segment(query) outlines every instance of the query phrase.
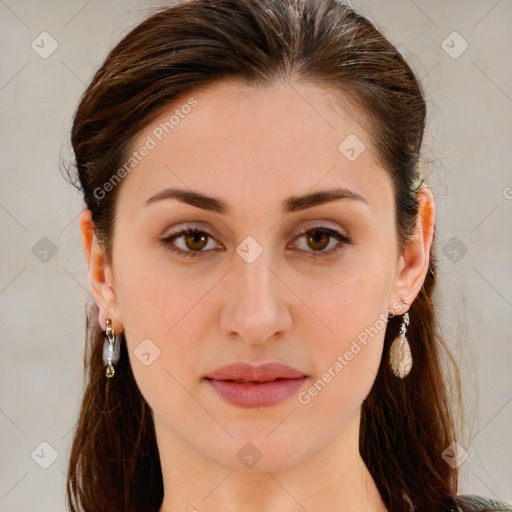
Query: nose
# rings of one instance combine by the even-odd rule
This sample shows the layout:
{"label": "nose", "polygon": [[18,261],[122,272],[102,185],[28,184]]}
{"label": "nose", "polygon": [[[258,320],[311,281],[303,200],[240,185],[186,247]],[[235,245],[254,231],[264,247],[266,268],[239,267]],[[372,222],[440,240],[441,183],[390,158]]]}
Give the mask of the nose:
{"label": "nose", "polygon": [[255,260],[249,263],[237,254],[234,260],[234,266],[228,274],[223,293],[223,305],[221,315],[221,328],[229,337],[241,339],[253,345],[264,344],[269,341],[280,337],[291,328],[292,321],[290,307],[290,301],[293,295],[287,286],[281,267],[273,260],[269,256],[270,251],[263,251]]}

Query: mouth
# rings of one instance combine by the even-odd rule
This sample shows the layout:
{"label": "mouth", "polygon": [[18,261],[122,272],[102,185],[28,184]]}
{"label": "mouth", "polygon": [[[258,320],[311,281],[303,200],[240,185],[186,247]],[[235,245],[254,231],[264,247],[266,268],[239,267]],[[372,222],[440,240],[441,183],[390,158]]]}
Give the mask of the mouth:
{"label": "mouth", "polygon": [[219,368],[205,377],[212,380],[218,380],[240,382],[271,382],[279,380],[300,378],[306,376],[305,373],[291,366],[276,362],[268,363],[256,366],[243,362],[238,362]]}
{"label": "mouth", "polygon": [[261,384],[275,382],[285,380],[295,380],[293,379],[289,379],[284,377],[280,377],[269,380],[257,380],[235,379],[209,379],[207,376],[206,379],[211,380],[221,380],[225,382],[232,382],[240,384],[256,384],[254,385]]}
{"label": "mouth", "polygon": [[254,366],[244,363],[236,363],[222,368],[205,377],[205,381],[212,387],[223,400],[238,407],[247,408],[258,408],[275,406],[287,400],[296,393],[309,376],[294,368],[280,363],[269,363],[259,366]]}

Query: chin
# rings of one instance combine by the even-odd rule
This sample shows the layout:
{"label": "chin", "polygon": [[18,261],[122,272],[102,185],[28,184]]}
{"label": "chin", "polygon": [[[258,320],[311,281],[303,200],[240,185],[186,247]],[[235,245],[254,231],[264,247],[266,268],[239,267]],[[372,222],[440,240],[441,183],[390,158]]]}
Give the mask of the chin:
{"label": "chin", "polygon": [[272,429],[268,429],[257,434],[251,429],[253,435],[237,435],[225,445],[218,448],[214,453],[210,453],[210,457],[220,465],[228,469],[240,471],[263,472],[271,472],[284,470],[298,463],[303,458],[297,448],[297,441],[290,437],[274,436],[275,432],[269,435]]}

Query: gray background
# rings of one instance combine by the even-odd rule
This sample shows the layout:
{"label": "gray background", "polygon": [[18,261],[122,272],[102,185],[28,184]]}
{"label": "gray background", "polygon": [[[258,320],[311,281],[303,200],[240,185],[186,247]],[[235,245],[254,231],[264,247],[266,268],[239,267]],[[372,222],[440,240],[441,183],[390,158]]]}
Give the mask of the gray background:
{"label": "gray background", "polygon": [[[0,212],[2,264],[0,270],[0,378],[0,511],[64,511],[65,474],[71,441],[71,429],[78,413],[83,381],[84,305],[90,298],[78,224],[81,199],[59,171],[59,159],[70,160],[68,139],[72,115],[83,90],[108,51],[126,31],[162,2],[118,1],[26,1],[0,0],[1,49],[0,84],[1,183]],[[425,143],[426,174],[437,199],[437,241],[440,286],[437,301],[443,333],[461,368],[467,417],[460,427],[461,445],[469,454],[461,466],[460,493],[476,493],[512,501],[512,444],[510,440],[512,413],[511,347],[512,283],[512,175],[511,171],[512,77],[510,58],[512,7],[510,0],[406,1],[373,0],[352,2],[358,11],[370,17],[399,48],[422,79],[429,98],[429,125]],[[38,36],[46,30],[59,46],[48,58],[42,58],[30,45],[45,37],[44,51],[51,49],[48,36]],[[468,48],[454,59],[466,40]]]}

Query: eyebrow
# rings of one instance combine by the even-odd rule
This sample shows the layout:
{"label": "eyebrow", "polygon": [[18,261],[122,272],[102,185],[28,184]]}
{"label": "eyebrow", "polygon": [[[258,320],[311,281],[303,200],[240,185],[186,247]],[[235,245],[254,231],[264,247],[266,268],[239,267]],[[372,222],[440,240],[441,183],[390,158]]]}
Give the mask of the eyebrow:
{"label": "eyebrow", "polygon": [[[349,199],[359,201],[369,205],[365,198],[359,194],[344,187],[340,187],[330,190],[320,191],[300,196],[291,196],[283,201],[282,206],[282,214],[302,211],[316,206],[343,199]],[[147,206],[158,201],[172,199],[174,199],[186,204],[205,210],[226,215],[230,213],[230,207],[223,200],[205,195],[195,191],[172,188],[166,188],[151,197],[143,203],[143,206]]]}

